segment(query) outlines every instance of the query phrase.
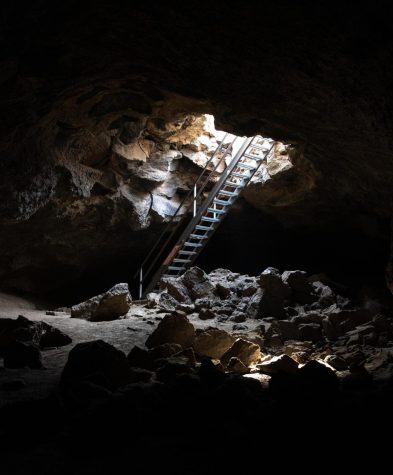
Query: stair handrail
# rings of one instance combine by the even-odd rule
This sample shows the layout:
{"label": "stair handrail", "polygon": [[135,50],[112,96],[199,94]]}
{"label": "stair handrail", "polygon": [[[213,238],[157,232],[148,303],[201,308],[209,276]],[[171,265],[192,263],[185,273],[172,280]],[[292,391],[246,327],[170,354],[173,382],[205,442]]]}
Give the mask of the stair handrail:
{"label": "stair handrail", "polygon": [[190,209],[204,190],[211,177],[229,153],[229,151],[238,137],[234,136],[233,140],[229,144],[223,155],[213,169],[209,174],[197,193],[195,191],[197,186],[208,169],[208,167],[212,161],[224,146],[226,138],[232,135],[226,132],[213,154],[207,162],[204,167],[193,186],[181,202],[175,212],[171,217],[165,228],[149,252],[133,277],[136,278],[139,274],[140,284],[143,282],[165,249],[165,248],[172,238],[179,226],[181,221],[175,226],[162,247],[162,250],[157,255],[146,271],[143,276],[143,268],[159,245],[176,217],[177,217],[184,204],[194,192],[194,198],[193,200],[186,209],[184,215],[185,217]]}
{"label": "stair handrail", "polygon": [[[218,181],[210,192],[208,197],[205,200],[195,216],[191,220],[183,231],[177,242],[178,243],[182,243],[199,220],[201,216],[206,210],[219,189],[220,189],[230,173],[237,165],[243,156],[245,151],[257,136],[252,137],[243,137],[243,141],[240,147],[226,169],[222,173]],[[155,279],[158,275],[163,273],[158,269],[149,284],[145,293],[148,293],[156,284],[159,279]],[[141,298],[143,294],[143,290],[141,284],[143,284],[143,279],[140,283],[139,293]],[[177,246],[177,244],[175,244],[174,248],[170,250],[169,256]],[[157,258],[155,262],[158,260],[158,255]]]}

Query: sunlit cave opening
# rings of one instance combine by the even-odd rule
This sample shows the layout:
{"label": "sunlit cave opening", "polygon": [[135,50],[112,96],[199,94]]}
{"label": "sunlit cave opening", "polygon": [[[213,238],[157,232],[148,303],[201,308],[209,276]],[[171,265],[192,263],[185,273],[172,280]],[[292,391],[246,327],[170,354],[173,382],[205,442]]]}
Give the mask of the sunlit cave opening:
{"label": "sunlit cave opening", "polygon": [[322,465],[332,474],[344,469],[353,474],[368,456],[376,473],[384,454],[391,464],[388,432],[392,424],[393,334],[392,180],[392,45],[390,17],[382,6],[340,3],[338,10],[323,2],[204,3],[190,0],[174,7],[170,2],[30,2],[24,6],[17,0],[2,5],[0,75],[0,415],[1,475],[38,475],[161,474],[252,474],[265,466],[291,472],[303,460],[302,469],[320,473]]}

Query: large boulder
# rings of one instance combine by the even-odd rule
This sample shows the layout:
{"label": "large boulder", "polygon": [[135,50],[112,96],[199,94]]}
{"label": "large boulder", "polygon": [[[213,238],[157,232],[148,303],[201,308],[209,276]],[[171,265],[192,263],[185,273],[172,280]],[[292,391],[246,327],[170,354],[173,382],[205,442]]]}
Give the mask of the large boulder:
{"label": "large boulder", "polygon": [[298,364],[296,361],[286,354],[281,354],[283,355],[276,356],[266,359],[262,362],[258,364],[258,369],[262,372],[270,374],[279,373],[285,373],[292,374],[296,373],[298,368]]}
{"label": "large boulder", "polygon": [[3,355],[4,357],[4,367],[9,368],[22,368],[27,367],[33,369],[38,369],[42,368],[41,354],[38,346],[31,342],[27,342],[15,341],[4,349]]}
{"label": "large boulder", "polygon": [[106,292],[89,299],[72,307],[71,312],[71,317],[76,318],[82,318],[87,320],[96,322],[101,321],[108,321],[116,319],[121,316],[125,315],[130,309],[132,300],[127,283],[119,283]]}
{"label": "large boulder", "polygon": [[288,284],[284,283],[282,280],[278,270],[270,267],[264,270],[259,278],[259,284],[263,291],[261,297],[259,304],[259,317],[273,317],[282,319],[286,317],[284,307],[291,294],[291,290]]}
{"label": "large boulder", "polygon": [[182,277],[182,281],[187,288],[192,298],[195,299],[207,297],[213,298],[215,289],[214,285],[210,281],[208,275],[201,269],[197,267],[192,267],[184,273]]}
{"label": "large boulder", "polygon": [[71,343],[72,339],[58,329],[42,321],[32,321],[20,315],[17,319],[0,319],[0,357],[4,352],[5,348],[17,341],[24,342],[31,342],[40,348],[57,347],[66,345]]}
{"label": "large boulder", "polygon": [[87,342],[78,344],[73,348],[69,354],[68,359],[61,376],[61,383],[63,386],[73,384],[81,381],[99,377],[102,384],[111,390],[131,382],[131,377],[130,366],[124,353],[111,345],[101,340]]}
{"label": "large boulder", "polygon": [[191,346],[195,335],[195,330],[193,326],[189,321],[185,313],[178,311],[173,314],[165,316],[154,331],[148,338],[146,342],[146,347],[151,348],[167,343],[177,343],[184,347]]}
{"label": "large boulder", "polygon": [[261,357],[261,353],[259,345],[243,339],[239,337],[226,352],[221,356],[221,361],[224,365],[228,365],[229,361],[232,357],[238,358],[245,366],[249,366],[260,361]]}
{"label": "large boulder", "polygon": [[186,287],[180,278],[172,277],[164,277],[160,283],[160,290],[166,290],[168,294],[172,296],[178,302],[189,304],[191,300]]}
{"label": "large boulder", "polygon": [[215,359],[220,359],[225,352],[231,347],[235,340],[235,338],[231,335],[225,331],[215,328],[210,328],[199,333],[195,338],[193,345],[194,351],[201,356],[209,357]]}

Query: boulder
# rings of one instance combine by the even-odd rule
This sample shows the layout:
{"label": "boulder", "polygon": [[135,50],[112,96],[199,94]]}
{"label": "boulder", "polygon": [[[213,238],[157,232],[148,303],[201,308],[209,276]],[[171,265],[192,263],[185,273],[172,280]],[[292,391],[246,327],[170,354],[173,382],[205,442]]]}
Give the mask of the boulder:
{"label": "boulder", "polygon": [[311,360],[296,372],[296,380],[299,390],[309,393],[317,393],[324,396],[330,393],[336,392],[339,388],[339,381],[335,373],[325,365],[314,360]]}
{"label": "boulder", "polygon": [[148,350],[143,349],[135,345],[131,350],[127,356],[127,360],[130,366],[136,368],[140,368],[148,370],[154,369],[154,359]]}
{"label": "boulder", "polygon": [[339,371],[343,371],[348,369],[348,365],[344,359],[337,355],[331,354],[333,355],[327,355],[324,360],[324,361],[336,370]]}
{"label": "boulder", "polygon": [[235,340],[235,338],[225,331],[215,328],[210,328],[199,333],[196,337],[193,343],[193,347],[195,352],[201,356],[209,357],[215,359],[220,359],[225,352],[231,347]]}
{"label": "boulder", "polygon": [[193,304],[189,304],[181,303],[176,306],[176,310],[185,312],[186,314],[190,314],[194,312],[195,310],[195,305]]}
{"label": "boulder", "polygon": [[157,303],[158,305],[163,311],[168,312],[174,312],[178,304],[177,300],[173,297],[173,296],[166,292],[163,292],[159,294],[159,295]]}
{"label": "boulder", "polygon": [[238,338],[227,351],[223,354],[221,358],[221,362],[226,366],[228,365],[229,361],[232,357],[236,357],[240,359],[245,366],[249,366],[253,364],[258,362],[261,358],[261,353],[259,345],[243,339],[242,338]]}
{"label": "boulder", "polygon": [[316,342],[322,339],[322,332],[321,327],[319,324],[315,323],[307,323],[305,324],[300,324],[299,327],[300,335],[302,340]]}
{"label": "boulder", "polygon": [[39,347],[35,344],[31,342],[14,341],[5,348],[3,352],[4,360],[4,367],[14,369],[27,367],[31,369],[39,369],[43,367],[41,359],[41,355]]}
{"label": "boulder", "polygon": [[235,357],[231,357],[227,365],[227,368],[228,372],[239,374],[245,374],[249,373],[249,368],[243,364],[243,363],[239,358]]}
{"label": "boulder", "polygon": [[55,347],[64,346],[72,342],[71,338],[56,328],[44,322],[39,321],[37,322],[28,320],[28,319],[20,315],[17,319],[0,319],[0,356],[2,355],[5,347],[17,341],[28,342],[33,343],[41,348]]}
{"label": "boulder", "polygon": [[147,338],[146,345],[149,349],[163,344],[164,343],[177,343],[183,347],[191,346],[195,335],[195,331],[193,326],[189,321],[186,316],[178,313],[172,315],[168,315],[163,318],[151,335]]}
{"label": "boulder", "polygon": [[319,303],[322,307],[328,307],[336,303],[337,303],[337,298],[335,294],[331,288],[327,285],[326,285],[319,281],[316,281],[311,284],[313,288],[315,293],[317,294]]}
{"label": "boulder", "polygon": [[293,374],[297,372],[298,366],[297,362],[289,356],[285,354],[281,355],[275,356],[265,360],[257,365],[258,369],[262,372],[270,374],[279,373],[284,373]]}
{"label": "boulder", "polygon": [[288,284],[291,289],[295,292],[305,293],[309,293],[313,290],[308,280],[307,273],[303,271],[297,270],[292,271],[284,271],[282,275],[282,281],[286,284]]}
{"label": "boulder", "polygon": [[127,283],[121,283],[114,286],[106,292],[74,306],[71,309],[71,318],[81,318],[96,322],[101,321],[108,321],[116,319],[121,316],[125,315],[130,309],[132,300],[129,291]]}
{"label": "boulder", "polygon": [[214,285],[210,281],[208,275],[201,269],[197,267],[192,267],[184,273],[182,277],[182,281],[188,290],[192,298],[195,299],[207,297],[214,298],[214,293],[215,289]]}
{"label": "boulder", "polygon": [[300,340],[301,338],[300,332],[298,326],[294,323],[290,321],[286,320],[279,320],[278,323],[279,330],[283,341],[290,340]]}
{"label": "boulder", "polygon": [[231,293],[231,289],[229,285],[224,283],[217,283],[216,286],[216,292],[219,297],[224,300],[230,297]]}
{"label": "boulder", "polygon": [[199,312],[199,317],[201,320],[205,320],[214,319],[216,316],[215,312],[212,310],[208,308],[201,308],[201,310]]}
{"label": "boulder", "polygon": [[164,343],[149,350],[148,353],[150,357],[154,360],[165,358],[167,358],[180,352],[184,349],[183,348],[180,344],[174,343]]}
{"label": "boulder", "polygon": [[232,315],[229,320],[237,323],[241,323],[245,322],[247,318],[245,313],[244,312],[236,311],[232,313]]}
{"label": "boulder", "polygon": [[69,354],[68,359],[61,376],[61,385],[65,386],[76,383],[81,381],[99,377],[101,384],[111,390],[131,382],[130,371],[130,366],[124,353],[111,345],[101,340],[87,342],[78,344],[73,348]]}
{"label": "boulder", "polygon": [[286,306],[286,302],[291,294],[291,290],[288,284],[283,282],[277,269],[270,267],[263,271],[259,278],[259,283],[262,290],[261,298],[259,304],[258,317],[267,317],[271,316],[277,318],[285,318],[286,316],[284,308]]}
{"label": "boulder", "polygon": [[41,336],[39,340],[39,344],[40,348],[61,347],[72,343],[72,339],[67,335],[58,329],[44,322],[38,322],[41,323]]}
{"label": "boulder", "polygon": [[161,280],[160,286],[160,290],[166,290],[168,294],[172,296],[178,302],[189,304],[192,303],[186,287],[180,278],[170,277],[166,277]]}

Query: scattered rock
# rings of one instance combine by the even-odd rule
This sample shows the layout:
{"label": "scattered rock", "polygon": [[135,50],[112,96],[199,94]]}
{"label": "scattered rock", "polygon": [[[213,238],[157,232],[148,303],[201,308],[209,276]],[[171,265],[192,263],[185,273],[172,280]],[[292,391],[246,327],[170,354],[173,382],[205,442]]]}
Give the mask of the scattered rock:
{"label": "scattered rock", "polygon": [[69,353],[68,359],[61,376],[61,382],[62,386],[66,386],[82,380],[99,377],[101,385],[111,390],[126,384],[131,381],[130,371],[130,367],[125,354],[111,345],[101,340],[97,340],[78,344]]}
{"label": "scattered rock", "polygon": [[283,282],[277,269],[270,267],[263,271],[259,278],[259,284],[263,291],[261,297],[259,304],[259,317],[268,317],[270,316],[281,319],[286,317],[284,306],[286,306],[286,300],[291,296],[291,289],[287,284]]}
{"label": "scattered rock", "polygon": [[230,318],[230,322],[231,321],[238,323],[242,323],[245,322],[247,318],[245,313],[237,311],[235,311]]}
{"label": "scattered rock", "polygon": [[184,349],[183,348],[180,344],[174,343],[164,343],[149,350],[149,354],[153,359],[154,360],[165,358],[167,358],[180,352]]}
{"label": "scattered rock", "polygon": [[67,345],[72,343],[72,339],[67,335],[58,329],[44,322],[40,322],[42,326],[41,327],[41,337],[39,340],[39,346],[44,349],[44,348],[59,347]]}
{"label": "scattered rock", "polygon": [[169,295],[170,295],[178,302],[189,304],[191,300],[186,287],[182,282],[181,278],[170,277],[166,277],[161,281],[160,286],[160,290],[166,290]]}
{"label": "scattered rock", "polygon": [[71,312],[71,318],[81,318],[96,322],[101,321],[108,321],[116,319],[121,316],[125,315],[130,309],[132,300],[129,291],[127,283],[121,283],[116,285],[106,292],[72,307]]}
{"label": "scattered rock", "polygon": [[201,269],[197,267],[192,267],[183,274],[182,280],[185,285],[190,293],[191,297],[195,299],[207,297],[214,297],[214,292],[215,288],[209,279],[208,275]]}
{"label": "scattered rock", "polygon": [[176,306],[176,310],[182,311],[186,313],[187,315],[193,313],[195,310],[195,305],[193,304],[189,304],[181,303]]}
{"label": "scattered rock", "polygon": [[270,374],[283,372],[284,373],[293,374],[297,372],[298,366],[297,362],[289,356],[285,354],[278,356],[274,356],[269,359],[267,359],[257,365],[258,369],[262,372]]}
{"label": "scattered rock", "polygon": [[163,344],[164,343],[177,343],[184,347],[191,346],[195,335],[195,331],[193,326],[189,321],[186,316],[177,314],[164,317],[152,334],[147,338],[146,345],[149,349]]}
{"label": "scattered rock", "polygon": [[249,366],[253,364],[258,362],[261,358],[261,353],[259,345],[243,339],[242,338],[238,338],[227,351],[220,357],[221,361],[226,367],[231,357],[235,357],[239,358],[245,366]]}
{"label": "scattered rock", "polygon": [[216,316],[215,312],[208,308],[202,308],[199,312],[199,317],[201,320],[205,320],[214,319]]}
{"label": "scattered rock", "polygon": [[292,271],[284,271],[282,275],[282,281],[286,284],[288,284],[291,289],[295,292],[304,293],[310,293],[312,289],[307,277],[307,273],[303,271],[297,270]]}
{"label": "scattered rock", "polygon": [[225,352],[231,347],[235,340],[235,338],[225,331],[215,328],[210,328],[204,331],[203,331],[197,335],[193,343],[193,347],[195,352],[201,356],[209,357],[215,359],[220,359]]}
{"label": "scattered rock", "polygon": [[127,360],[130,366],[133,367],[145,369],[150,370],[154,370],[154,359],[148,350],[143,349],[135,345],[131,350],[127,356]]}
{"label": "scattered rock", "polygon": [[176,358],[183,358],[187,364],[191,367],[195,367],[196,365],[196,359],[194,351],[192,347],[189,347],[173,355],[175,359]]}
{"label": "scattered rock", "polygon": [[16,341],[6,346],[3,351],[4,361],[4,367],[12,369],[21,368],[27,367],[31,369],[40,369],[43,367],[41,359],[41,354],[39,349],[37,345],[31,342],[26,342]]}
{"label": "scattered rock", "polygon": [[227,365],[227,370],[232,373],[243,374],[245,374],[249,373],[249,368],[243,364],[243,363],[239,358],[235,357],[231,357]]}
{"label": "scattered rock", "polygon": [[287,320],[279,320],[278,323],[279,330],[283,341],[290,340],[300,340],[301,338],[300,330],[296,324]]}
{"label": "scattered rock", "polygon": [[236,323],[234,325],[233,323],[232,330],[235,331],[244,331],[248,330],[248,329],[247,325]]}
{"label": "scattered rock", "polygon": [[332,367],[338,371],[343,371],[348,369],[348,366],[345,360],[339,356],[335,355],[331,354],[333,355],[327,355],[324,360],[327,363]]}
{"label": "scattered rock", "polygon": [[334,372],[325,365],[314,360],[311,360],[296,372],[296,377],[297,383],[302,391],[312,393],[316,392],[324,396],[330,393],[337,391],[339,387],[339,380]]}
{"label": "scattered rock", "polygon": [[299,327],[300,335],[302,340],[316,342],[322,339],[322,332],[321,327],[319,324],[315,323],[308,323],[306,324],[300,324]]}
{"label": "scattered rock", "polygon": [[162,292],[161,294],[160,292],[158,299],[157,304],[161,309],[162,311],[167,312],[174,312],[178,304],[177,300],[171,295],[170,294],[166,292]]}

